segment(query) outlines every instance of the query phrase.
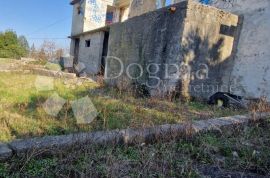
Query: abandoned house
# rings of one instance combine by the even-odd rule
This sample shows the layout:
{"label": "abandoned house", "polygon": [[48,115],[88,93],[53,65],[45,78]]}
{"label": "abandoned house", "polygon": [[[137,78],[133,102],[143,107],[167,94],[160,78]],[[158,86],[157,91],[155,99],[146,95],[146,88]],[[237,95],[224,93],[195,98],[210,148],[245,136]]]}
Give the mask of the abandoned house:
{"label": "abandoned house", "polygon": [[138,85],[145,86],[151,95],[157,95],[180,90],[182,95],[187,97],[192,96],[206,99],[218,91],[227,92],[250,98],[258,98],[265,95],[270,101],[270,38],[268,34],[270,30],[270,0],[245,0],[229,1],[230,5],[226,0],[212,1],[207,5],[197,2],[201,0],[171,0],[169,5],[165,0],[73,0],[73,17],[70,54],[74,57],[74,65],[83,64],[85,72],[89,75],[104,75],[107,83],[111,85],[124,85],[129,86]]}
{"label": "abandoned house", "polygon": [[157,8],[165,6],[165,0],[146,0],[148,1],[138,0],[134,1],[130,0],[74,0],[69,4],[73,5],[73,17],[71,35],[71,55],[74,56],[75,60],[84,63],[86,66],[86,72],[89,74],[99,74],[100,70],[104,70],[104,58],[107,54],[108,49],[109,31],[109,26],[112,24],[126,21],[128,19],[157,9]]}

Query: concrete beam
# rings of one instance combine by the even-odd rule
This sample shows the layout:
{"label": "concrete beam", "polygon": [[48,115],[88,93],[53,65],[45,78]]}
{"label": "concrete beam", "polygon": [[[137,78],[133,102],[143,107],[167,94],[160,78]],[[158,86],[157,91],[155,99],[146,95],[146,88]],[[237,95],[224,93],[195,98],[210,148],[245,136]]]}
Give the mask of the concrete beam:
{"label": "concrete beam", "polygon": [[270,113],[255,113],[257,114],[252,114],[218,118],[199,121],[195,121],[189,124],[176,124],[172,125],[168,124],[149,128],[117,130],[111,131],[105,131],[65,135],[59,136],[49,136],[41,138],[37,138],[22,140],[16,140],[6,145],[4,144],[0,144],[0,161],[3,161],[9,158],[14,154],[17,156],[22,157],[28,154],[42,155],[53,154],[78,148],[94,145],[110,145],[127,144],[125,145],[148,143],[153,143],[157,141],[169,141],[178,138],[180,138],[210,131],[219,131],[223,129],[233,128],[235,126],[241,126],[250,122],[259,121],[270,117]]}

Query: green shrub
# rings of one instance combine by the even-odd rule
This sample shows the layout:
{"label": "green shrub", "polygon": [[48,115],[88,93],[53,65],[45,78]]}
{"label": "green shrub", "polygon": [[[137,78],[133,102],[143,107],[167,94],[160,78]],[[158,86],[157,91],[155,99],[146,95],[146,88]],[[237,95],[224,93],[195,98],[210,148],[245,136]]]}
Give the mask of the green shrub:
{"label": "green shrub", "polygon": [[14,58],[18,59],[27,55],[28,53],[29,48],[28,47],[28,43],[25,37],[23,36],[22,36],[18,38],[16,33],[14,31],[8,30],[6,32],[2,33],[0,33],[0,58]]}

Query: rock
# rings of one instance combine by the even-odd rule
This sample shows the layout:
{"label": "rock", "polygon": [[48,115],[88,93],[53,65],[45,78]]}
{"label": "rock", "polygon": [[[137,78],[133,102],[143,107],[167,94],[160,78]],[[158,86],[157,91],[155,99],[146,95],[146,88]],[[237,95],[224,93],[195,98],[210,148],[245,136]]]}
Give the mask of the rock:
{"label": "rock", "polygon": [[72,73],[67,73],[59,71],[55,71],[44,69],[38,68],[34,68],[32,69],[31,69],[34,75],[35,74],[44,76],[53,77],[62,78],[69,79],[73,79],[77,77],[76,74]]}
{"label": "rock", "polygon": [[11,149],[5,144],[0,143],[0,161],[4,161],[10,158],[12,155],[13,154]]}
{"label": "rock", "polygon": [[85,72],[83,72],[79,74],[79,77],[86,78],[87,78],[87,73]]}
{"label": "rock", "polygon": [[233,152],[232,153],[233,157],[235,158],[239,158],[239,156],[237,152],[235,151]]}
{"label": "rock", "polygon": [[252,157],[257,158],[260,154],[260,152],[256,150],[254,150],[252,154]]}

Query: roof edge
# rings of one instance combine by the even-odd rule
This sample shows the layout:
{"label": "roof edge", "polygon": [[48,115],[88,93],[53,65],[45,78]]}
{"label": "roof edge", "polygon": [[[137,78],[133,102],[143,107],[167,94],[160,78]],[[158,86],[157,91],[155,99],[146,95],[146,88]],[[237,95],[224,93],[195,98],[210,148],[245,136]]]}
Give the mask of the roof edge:
{"label": "roof edge", "polygon": [[106,26],[92,30],[88,31],[73,35],[69,36],[69,38],[77,38],[83,35],[85,35],[98,32],[103,31],[109,31],[110,30],[110,26],[112,25],[108,25]]}

